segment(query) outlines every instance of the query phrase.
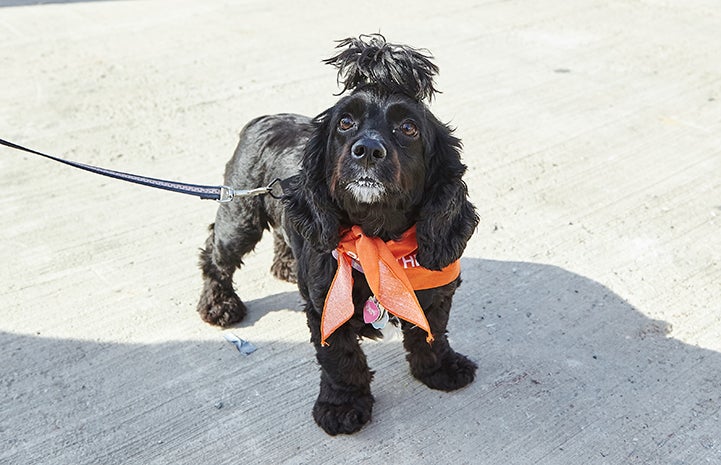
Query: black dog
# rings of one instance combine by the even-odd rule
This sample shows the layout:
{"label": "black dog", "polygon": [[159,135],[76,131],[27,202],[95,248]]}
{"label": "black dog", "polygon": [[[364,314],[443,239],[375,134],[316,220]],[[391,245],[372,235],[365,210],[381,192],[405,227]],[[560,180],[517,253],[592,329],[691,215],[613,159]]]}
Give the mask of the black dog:
{"label": "black dog", "polygon": [[[462,178],[466,168],[460,161],[460,141],[449,127],[439,122],[422,101],[435,95],[433,79],[438,69],[425,51],[387,43],[380,34],[340,41],[339,53],[325,62],[338,67],[338,79],[350,93],[315,118],[287,114],[259,117],[244,127],[234,155],[226,167],[225,184],[239,188],[252,188],[269,184],[275,177],[287,180],[282,203],[270,198],[241,199],[221,205],[200,259],[205,283],[197,310],[205,321],[222,326],[234,324],[245,316],[246,308],[233,289],[232,275],[268,228],[273,228],[276,252],[271,271],[278,278],[298,283],[321,370],[320,392],[312,412],[315,420],[328,434],[353,433],[370,420],[374,400],[369,389],[373,374],[359,345],[359,337],[379,338],[379,330],[364,321],[364,312],[374,293],[356,262],[348,302],[352,317],[329,334],[322,334],[324,304],[341,262],[336,251],[343,237],[362,238],[375,244],[402,240],[414,229],[418,248],[411,260],[427,271],[445,269],[458,261],[479,220],[467,196],[467,188]],[[433,389],[452,391],[473,382],[476,364],[450,348],[445,334],[453,295],[461,279],[454,274],[446,284],[414,292],[428,325],[425,329],[398,315],[412,375]],[[387,311],[396,316],[396,310],[389,305]],[[341,250],[342,260],[352,261]]]}

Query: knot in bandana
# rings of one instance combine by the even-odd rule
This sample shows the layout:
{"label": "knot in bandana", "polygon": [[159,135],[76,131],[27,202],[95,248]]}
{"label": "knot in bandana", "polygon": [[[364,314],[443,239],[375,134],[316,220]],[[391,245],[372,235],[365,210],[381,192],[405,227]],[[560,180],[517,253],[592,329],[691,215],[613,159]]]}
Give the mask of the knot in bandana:
{"label": "knot in bandana", "polygon": [[433,340],[430,327],[414,291],[438,287],[448,284],[460,275],[460,260],[455,261],[440,271],[433,271],[422,267],[416,260],[416,253],[418,248],[415,225],[406,231],[399,240],[384,241],[380,238],[364,235],[360,226],[354,226],[342,232],[340,242],[333,255],[337,258],[338,267],[326,297],[321,320],[321,345],[328,345],[326,339],[354,315],[354,307],[352,295],[353,283],[352,268],[361,269],[375,298],[390,313],[426,331],[429,344]]}

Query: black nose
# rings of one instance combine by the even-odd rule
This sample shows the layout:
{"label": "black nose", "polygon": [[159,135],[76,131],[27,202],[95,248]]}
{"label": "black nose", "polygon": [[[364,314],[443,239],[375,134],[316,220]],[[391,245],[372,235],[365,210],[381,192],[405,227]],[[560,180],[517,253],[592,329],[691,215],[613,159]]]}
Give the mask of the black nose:
{"label": "black nose", "polygon": [[363,137],[354,143],[351,148],[351,156],[358,161],[363,161],[367,164],[373,164],[385,158],[387,153],[386,149],[381,141],[375,138]]}

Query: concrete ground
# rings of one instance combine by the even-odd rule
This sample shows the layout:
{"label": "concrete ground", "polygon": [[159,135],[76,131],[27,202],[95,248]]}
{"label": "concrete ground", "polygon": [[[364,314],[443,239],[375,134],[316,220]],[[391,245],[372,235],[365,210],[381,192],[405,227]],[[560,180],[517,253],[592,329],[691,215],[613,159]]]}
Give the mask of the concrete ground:
{"label": "concrete ground", "polygon": [[296,289],[269,276],[272,242],[263,241],[236,280],[251,315],[231,331],[258,348],[246,357],[223,339],[224,331],[202,323],[194,310],[202,282],[195,262],[216,208],[215,203],[109,180],[2,147],[0,155],[0,464],[394,463],[399,464],[717,464],[721,462],[721,16],[716,0],[401,2],[188,1],[0,2],[0,138],[103,167],[192,182],[218,184],[242,124],[258,115],[277,112],[318,113],[336,101],[335,71],[320,62],[332,53],[335,39],[379,30],[391,40],[431,49],[441,68],[440,95],[431,107],[440,119],[451,122],[464,142],[470,193],[483,219],[463,258],[464,284],[456,298],[450,324],[452,344],[480,365],[474,385],[450,395],[429,390],[410,376],[399,340],[363,343],[376,374],[374,420],[355,436],[330,438],[315,425],[309,414],[318,389],[318,372]]}

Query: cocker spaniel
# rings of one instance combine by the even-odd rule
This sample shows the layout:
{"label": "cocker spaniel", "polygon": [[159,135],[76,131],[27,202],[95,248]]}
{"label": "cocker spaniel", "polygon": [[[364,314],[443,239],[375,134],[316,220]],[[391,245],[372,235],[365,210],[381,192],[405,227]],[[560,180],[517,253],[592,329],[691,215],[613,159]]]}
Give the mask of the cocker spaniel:
{"label": "cocker spaniel", "polygon": [[461,281],[459,259],[479,221],[462,177],[466,169],[460,159],[461,142],[450,127],[440,122],[423,102],[435,96],[434,77],[439,71],[427,51],[389,43],[379,34],[340,40],[337,54],[324,62],[336,66],[344,94],[337,103],[314,118],[292,114],[265,116],[252,120],[243,128],[235,153],[226,166],[225,183],[240,189],[267,185],[276,178],[285,180],[282,202],[268,197],[243,198],[221,205],[200,258],[204,285],[197,309],[204,321],[227,327],[243,319],[247,309],[233,288],[233,274],[268,229],[274,232],[274,258],[271,271],[278,278],[298,283],[321,372],[320,391],[312,413],[316,422],[330,435],[354,433],[370,420],[374,401],[370,387],[373,376],[359,343],[361,337],[377,338],[388,321],[400,325],[412,375],[431,388],[452,392],[474,381],[476,364],[450,347],[446,334],[452,298]]}

